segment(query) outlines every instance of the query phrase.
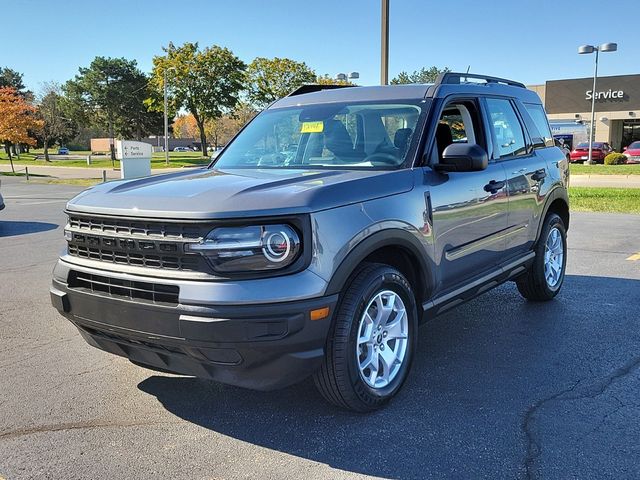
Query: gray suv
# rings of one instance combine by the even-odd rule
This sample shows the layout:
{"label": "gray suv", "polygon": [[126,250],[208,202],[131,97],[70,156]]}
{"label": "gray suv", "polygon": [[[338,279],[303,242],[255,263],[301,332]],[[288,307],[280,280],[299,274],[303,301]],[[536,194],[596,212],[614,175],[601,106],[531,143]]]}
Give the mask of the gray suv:
{"label": "gray suv", "polygon": [[562,286],[566,261],[566,232],[569,224],[567,159],[554,143],[540,98],[518,82],[479,75],[446,73],[431,85],[335,88],[307,85],[271,105],[248,124],[207,168],[101,184],[78,195],[67,204],[66,249],[54,269],[51,296],[54,306],[77,327],[87,343],[151,369],[209,378],[232,385],[262,390],[285,387],[312,375],[322,396],[336,405],[358,411],[375,410],[394,396],[405,382],[416,350],[419,324],[510,279],[527,300],[552,300]]}

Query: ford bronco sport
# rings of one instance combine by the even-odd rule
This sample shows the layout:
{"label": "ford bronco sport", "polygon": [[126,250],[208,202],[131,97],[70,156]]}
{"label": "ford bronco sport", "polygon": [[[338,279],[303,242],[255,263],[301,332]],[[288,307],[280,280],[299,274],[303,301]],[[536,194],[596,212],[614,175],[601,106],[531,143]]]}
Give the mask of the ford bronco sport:
{"label": "ford bronco sport", "polygon": [[54,306],[77,327],[87,343],[152,369],[209,378],[228,384],[263,390],[285,387],[312,375],[322,396],[338,406],[359,411],[377,409],[395,395],[406,380],[417,346],[417,325],[510,279],[525,298],[538,301],[551,300],[562,287],[566,261],[566,232],[569,225],[567,159],[554,143],[540,98],[518,82],[480,75],[445,73],[432,85],[350,87],[305,86],[271,105],[248,124],[207,168],[101,184],[79,194],[67,204],[68,221],[64,232],[68,245],[54,269],[51,295]]}

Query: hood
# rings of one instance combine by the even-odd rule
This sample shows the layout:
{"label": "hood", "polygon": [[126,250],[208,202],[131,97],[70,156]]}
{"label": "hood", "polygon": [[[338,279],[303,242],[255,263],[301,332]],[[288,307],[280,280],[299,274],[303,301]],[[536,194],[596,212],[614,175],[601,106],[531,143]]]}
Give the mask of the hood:
{"label": "hood", "polygon": [[139,179],[103,183],[84,191],[68,202],[67,207],[69,211],[129,217],[203,219],[230,218],[307,213],[391,195],[410,190],[413,186],[413,172],[409,169],[392,171],[269,169],[231,169],[227,170],[207,169],[190,170],[185,172],[156,175]]}

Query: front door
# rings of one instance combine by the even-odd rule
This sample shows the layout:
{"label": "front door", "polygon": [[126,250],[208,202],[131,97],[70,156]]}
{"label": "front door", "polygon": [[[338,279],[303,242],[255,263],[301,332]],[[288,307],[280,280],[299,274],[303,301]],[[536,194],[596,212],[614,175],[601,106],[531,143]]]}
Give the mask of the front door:
{"label": "front door", "polygon": [[[424,168],[425,187],[429,192],[432,210],[435,251],[435,260],[439,263],[437,285],[439,292],[453,289],[475,277],[494,269],[500,261],[505,247],[505,241],[502,235],[507,226],[508,200],[506,190],[506,175],[502,163],[491,161],[486,170],[475,172],[458,172],[440,173],[428,167]],[[430,164],[438,163],[438,158],[449,144],[462,142],[475,143],[487,149],[487,126],[481,115],[477,100],[459,99],[446,103],[440,115],[430,156]]]}

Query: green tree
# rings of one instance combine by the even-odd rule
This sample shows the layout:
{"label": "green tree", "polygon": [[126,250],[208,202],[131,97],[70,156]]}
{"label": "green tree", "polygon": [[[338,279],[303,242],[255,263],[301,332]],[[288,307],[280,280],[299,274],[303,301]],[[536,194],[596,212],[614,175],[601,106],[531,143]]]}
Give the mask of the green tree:
{"label": "green tree", "polygon": [[[148,85],[149,80],[145,74],[138,69],[136,61],[119,58],[96,57],[88,68],[80,68],[79,73],[74,79],[67,82],[64,87],[64,93],[75,106],[71,113],[80,124],[87,123],[108,129],[109,137],[113,139],[116,133],[121,136],[129,136],[135,133],[139,137],[144,133],[157,133],[157,112],[150,115],[144,100],[149,96]],[[115,147],[111,144],[111,157],[115,160]]]}
{"label": "green tree", "polygon": [[44,150],[45,161],[49,161],[48,147],[57,140],[62,144],[66,138],[70,137],[75,133],[76,127],[73,122],[67,115],[65,111],[65,102],[60,85],[56,83],[46,83],[42,90],[37,108],[36,116],[41,120],[41,126],[36,133],[39,138],[42,142]]}
{"label": "green tree", "polygon": [[171,44],[165,49],[166,55],[153,57],[154,64],[151,82],[156,94],[149,97],[147,103],[150,107],[159,111],[163,109],[162,93],[164,86],[165,74],[168,86],[170,106],[173,112],[183,108],[192,114],[196,122],[200,135],[202,154],[207,157],[207,143],[206,126],[207,122],[220,118],[223,114],[233,109],[238,102],[238,97],[244,86],[246,65],[228,49],[216,45],[200,50],[198,43],[187,43],[177,48]]}
{"label": "green tree", "polygon": [[299,62],[286,58],[275,58],[271,59],[259,57],[253,60],[247,68],[247,75],[248,85],[247,92],[249,100],[258,108],[262,109],[271,103],[287,95],[300,86],[306,83],[314,83],[316,79],[316,73],[303,62]]}
{"label": "green tree", "polygon": [[20,73],[8,67],[0,68],[0,88],[5,87],[9,87],[14,89],[28,101],[33,101],[33,93],[26,89],[23,80],[23,74]]}
{"label": "green tree", "polygon": [[356,84],[348,80],[341,80],[334,78],[327,74],[322,75],[318,75],[315,80],[315,83],[322,85],[335,85],[352,86],[356,86]]}
{"label": "green tree", "polygon": [[447,67],[440,69],[435,66],[428,68],[423,68],[415,71],[409,74],[405,71],[400,72],[398,75],[391,80],[390,84],[402,84],[425,83],[434,83],[437,77],[441,73],[445,73],[451,70]]}

